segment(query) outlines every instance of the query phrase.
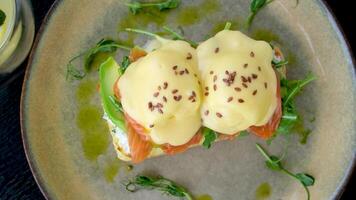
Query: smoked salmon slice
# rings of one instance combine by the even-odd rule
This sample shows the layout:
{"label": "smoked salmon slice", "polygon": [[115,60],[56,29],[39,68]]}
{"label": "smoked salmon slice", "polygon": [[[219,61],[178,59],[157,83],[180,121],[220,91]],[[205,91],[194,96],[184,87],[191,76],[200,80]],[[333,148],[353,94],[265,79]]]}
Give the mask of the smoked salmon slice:
{"label": "smoked salmon slice", "polygon": [[137,163],[141,162],[146,159],[149,155],[153,147],[153,146],[146,133],[146,131],[144,127],[143,127],[134,120],[127,114],[125,112],[125,120],[127,129],[128,137],[128,141],[130,149],[131,158],[133,163]]}
{"label": "smoked salmon slice", "polygon": [[200,143],[201,140],[203,136],[200,130],[199,130],[191,140],[185,144],[177,146],[174,146],[169,144],[165,144],[161,145],[161,149],[167,154],[169,155],[173,155],[179,153],[181,153],[187,150],[190,146]]}

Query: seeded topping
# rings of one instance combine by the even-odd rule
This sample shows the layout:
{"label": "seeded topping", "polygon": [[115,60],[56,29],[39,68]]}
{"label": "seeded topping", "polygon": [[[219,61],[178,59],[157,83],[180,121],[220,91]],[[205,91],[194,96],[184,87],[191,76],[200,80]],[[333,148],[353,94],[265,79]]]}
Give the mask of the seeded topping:
{"label": "seeded topping", "polygon": [[224,78],[223,81],[224,82],[228,85],[226,86],[231,86],[229,85],[233,84],[234,81],[237,73],[235,72],[230,73],[230,72],[226,70],[225,73],[227,76],[227,78]]}
{"label": "seeded topping", "polygon": [[264,86],[267,90],[267,82],[264,82]]}
{"label": "seeded topping", "polygon": [[168,85],[168,83],[166,82],[164,82],[163,89],[167,89]]}
{"label": "seeded topping", "polygon": [[187,68],[184,69],[186,70],[184,70],[186,74],[189,74],[189,72]]}
{"label": "seeded topping", "polygon": [[177,71],[173,72],[176,74],[174,75],[178,75],[178,72]]}
{"label": "seeded topping", "polygon": [[154,126],[154,124],[149,125],[150,128],[153,128]]}
{"label": "seeded topping", "polygon": [[205,92],[205,94],[203,95],[208,96],[209,94],[209,92]]}
{"label": "seeded topping", "polygon": [[240,103],[244,103],[244,100],[242,99],[238,99],[239,104]]}
{"label": "seeded topping", "polygon": [[189,52],[186,58],[188,60],[192,59],[192,54],[190,53]]}
{"label": "seeded topping", "polygon": [[257,90],[254,90],[252,94],[255,95],[257,94]]}
{"label": "seeded topping", "polygon": [[205,90],[209,90],[209,87],[207,86],[206,85]]}
{"label": "seeded topping", "polygon": [[247,82],[249,80],[243,76],[241,76],[241,81],[243,82]]}
{"label": "seeded topping", "polygon": [[154,97],[158,97],[159,96],[159,92],[157,92],[153,94]]}
{"label": "seeded topping", "polygon": [[157,86],[159,87],[156,89],[161,90],[161,86]]}
{"label": "seeded topping", "polygon": [[162,109],[158,109],[159,113],[162,114],[163,114],[163,110]]}
{"label": "seeded topping", "polygon": [[215,53],[218,53],[219,52],[219,48],[218,46],[215,50]]}
{"label": "seeded topping", "polygon": [[198,84],[201,85],[201,83],[198,79]]}
{"label": "seeded topping", "polygon": [[233,99],[233,97],[229,97],[227,100],[227,102],[231,102]]}
{"label": "seeded topping", "polygon": [[222,118],[223,116],[221,113],[217,112],[216,115],[217,117]]}
{"label": "seeded topping", "polygon": [[253,79],[257,79],[258,75],[256,74],[252,74],[252,77]]}
{"label": "seeded topping", "polygon": [[157,103],[156,106],[158,108],[163,108],[163,105],[161,103]]}
{"label": "seeded topping", "polygon": [[215,73],[212,71],[210,71],[211,76],[213,74]]}
{"label": "seeded topping", "polygon": [[255,56],[254,52],[251,51],[250,54],[251,57],[254,57]]}
{"label": "seeded topping", "polygon": [[258,67],[258,71],[261,71],[261,67],[259,65]]}
{"label": "seeded topping", "polygon": [[188,100],[193,100],[194,98],[194,96],[189,96]]}
{"label": "seeded topping", "polygon": [[242,66],[245,68],[249,67],[248,66],[248,64],[246,63]]}
{"label": "seeded topping", "polygon": [[243,87],[248,88],[247,84],[243,83],[242,82]]}
{"label": "seeded topping", "polygon": [[174,100],[179,101],[183,98],[182,97],[181,95],[177,95],[179,96],[174,96]]}
{"label": "seeded topping", "polygon": [[196,95],[195,91],[192,91],[192,96],[196,97]]}
{"label": "seeded topping", "polygon": [[194,73],[194,76],[197,77],[197,74]]}
{"label": "seeded topping", "polygon": [[218,90],[217,89],[217,85],[215,83],[213,87],[214,91]]}
{"label": "seeded topping", "polygon": [[213,81],[216,82],[217,80],[217,75],[214,75]]}
{"label": "seeded topping", "polygon": [[176,65],[174,66],[173,67],[172,69],[174,70],[177,70],[178,66]]}
{"label": "seeded topping", "polygon": [[152,102],[150,102],[148,103],[148,107],[152,112],[154,108]]}
{"label": "seeded topping", "polygon": [[182,70],[178,73],[181,75],[182,75],[186,72],[183,70]]}
{"label": "seeded topping", "polygon": [[164,102],[167,102],[167,99],[164,95],[162,98]]}
{"label": "seeded topping", "polygon": [[228,75],[229,75],[229,73],[226,69],[225,74]]}
{"label": "seeded topping", "polygon": [[194,100],[193,98],[192,103],[196,102],[195,98]]}
{"label": "seeded topping", "polygon": [[238,92],[242,91],[241,90],[241,88],[237,87],[235,87],[234,90]]}
{"label": "seeded topping", "polygon": [[251,77],[249,75],[248,80],[248,82],[251,83]]}
{"label": "seeded topping", "polygon": [[173,95],[174,94],[178,92],[178,91],[179,90],[175,89],[173,90],[172,91]]}
{"label": "seeded topping", "polygon": [[209,115],[209,110],[206,110],[204,113],[206,116]]}

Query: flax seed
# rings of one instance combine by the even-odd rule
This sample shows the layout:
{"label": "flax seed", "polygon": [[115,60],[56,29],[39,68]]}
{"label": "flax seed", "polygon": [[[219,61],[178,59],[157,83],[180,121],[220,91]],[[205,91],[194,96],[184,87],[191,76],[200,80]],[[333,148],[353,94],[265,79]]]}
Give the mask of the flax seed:
{"label": "flax seed", "polygon": [[227,100],[227,102],[231,102],[233,99],[233,97],[229,97]]}
{"label": "flax seed", "polygon": [[221,113],[217,112],[216,115],[217,117],[222,118],[223,116]]}
{"label": "flax seed", "polygon": [[251,51],[250,54],[251,57],[254,57],[255,56],[254,52]]}
{"label": "flax seed", "polygon": [[244,100],[242,99],[238,99],[239,104],[240,103],[244,103]]}
{"label": "flax seed", "polygon": [[243,83],[242,82],[243,87],[248,88],[247,84]]}
{"label": "flax seed", "polygon": [[168,85],[168,83],[166,82],[164,82],[163,89],[167,89]]}
{"label": "flax seed", "polygon": [[252,78],[255,79],[259,78],[258,77],[258,75],[256,74],[252,74]]}
{"label": "flax seed", "polygon": [[209,115],[209,110],[206,110],[204,113],[206,116]]}
{"label": "flax seed", "polygon": [[179,90],[175,89],[173,90],[172,91],[173,95],[174,94],[178,92],[178,91]]}
{"label": "flax seed", "polygon": [[252,94],[255,95],[257,94],[257,90],[254,90]]}
{"label": "flax seed", "polygon": [[186,58],[188,60],[192,59],[192,54],[190,53],[189,52]]}
{"label": "flax seed", "polygon": [[218,53],[219,52],[219,48],[218,47],[215,49],[215,53]]}
{"label": "flax seed", "polygon": [[241,90],[241,88],[237,87],[235,87],[234,90],[238,92],[242,91]]}
{"label": "flax seed", "polygon": [[157,92],[153,94],[154,97],[158,97],[159,96],[159,92]]}

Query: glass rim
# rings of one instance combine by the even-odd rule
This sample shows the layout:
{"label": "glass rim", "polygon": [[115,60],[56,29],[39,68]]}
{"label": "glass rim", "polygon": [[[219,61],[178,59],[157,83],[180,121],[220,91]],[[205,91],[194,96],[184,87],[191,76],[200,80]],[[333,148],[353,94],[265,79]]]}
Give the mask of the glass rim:
{"label": "glass rim", "polygon": [[[15,0],[13,1],[14,5],[12,9],[12,12],[14,17],[11,18],[11,21],[8,21],[7,29],[4,34],[4,40],[0,42],[0,54],[2,51],[7,45],[11,39],[15,29],[19,21],[20,16],[19,16],[21,5],[21,1],[23,0]],[[13,0],[8,0],[11,1]]]}

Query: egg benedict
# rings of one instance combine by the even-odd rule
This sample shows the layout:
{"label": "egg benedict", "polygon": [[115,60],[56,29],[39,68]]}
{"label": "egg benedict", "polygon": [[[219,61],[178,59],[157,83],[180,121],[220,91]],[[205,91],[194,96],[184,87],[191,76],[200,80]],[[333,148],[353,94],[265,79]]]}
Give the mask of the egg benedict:
{"label": "egg benedict", "polygon": [[[202,79],[203,89],[203,102],[201,108],[201,113],[203,125],[219,133],[229,135],[234,135],[251,127],[258,127],[266,125],[271,119],[275,112],[280,109],[280,97],[278,93],[279,82],[271,63],[273,59],[274,52],[271,46],[266,42],[253,40],[239,31],[223,30],[198,46],[197,51],[198,61]],[[268,137],[273,133],[269,133],[264,137]]]}

